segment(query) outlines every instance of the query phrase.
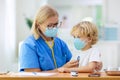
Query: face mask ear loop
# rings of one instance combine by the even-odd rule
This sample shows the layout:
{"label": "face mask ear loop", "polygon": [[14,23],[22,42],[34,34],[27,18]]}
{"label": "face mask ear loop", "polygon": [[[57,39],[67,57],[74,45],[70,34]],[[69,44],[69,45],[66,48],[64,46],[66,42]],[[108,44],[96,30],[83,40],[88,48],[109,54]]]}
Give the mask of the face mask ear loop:
{"label": "face mask ear loop", "polygon": [[46,37],[45,39],[44,35],[38,27],[37,30],[37,31],[40,36],[46,41]]}
{"label": "face mask ear loop", "polygon": [[88,43],[91,43],[91,41],[90,37],[86,37],[88,38],[84,40],[86,46]]}

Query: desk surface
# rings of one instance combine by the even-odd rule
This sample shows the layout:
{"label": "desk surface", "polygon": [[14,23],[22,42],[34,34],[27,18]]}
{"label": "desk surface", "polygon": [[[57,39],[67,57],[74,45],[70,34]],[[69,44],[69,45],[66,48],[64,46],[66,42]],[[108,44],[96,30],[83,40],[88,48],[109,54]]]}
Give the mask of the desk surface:
{"label": "desk surface", "polygon": [[102,75],[99,77],[88,77],[89,73],[78,73],[78,76],[76,77],[71,76],[70,73],[57,73],[51,76],[26,76],[16,75],[18,76],[14,75],[15,73],[14,74],[0,75],[0,80],[75,80],[73,79],[77,80],[81,80],[79,79],[86,80],[107,80],[105,79],[110,80],[120,80],[120,76],[109,76],[107,75],[103,72],[99,73]]}

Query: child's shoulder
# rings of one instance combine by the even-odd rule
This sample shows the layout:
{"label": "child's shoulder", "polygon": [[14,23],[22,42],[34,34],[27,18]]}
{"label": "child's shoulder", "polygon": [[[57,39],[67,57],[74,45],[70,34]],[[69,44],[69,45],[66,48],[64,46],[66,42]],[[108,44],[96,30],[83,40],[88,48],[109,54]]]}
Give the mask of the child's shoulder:
{"label": "child's shoulder", "polygon": [[99,47],[95,46],[91,46],[93,47],[90,49],[95,50],[99,50]]}
{"label": "child's shoulder", "polygon": [[94,53],[100,53],[100,51],[98,47],[95,46],[91,48],[93,54]]}

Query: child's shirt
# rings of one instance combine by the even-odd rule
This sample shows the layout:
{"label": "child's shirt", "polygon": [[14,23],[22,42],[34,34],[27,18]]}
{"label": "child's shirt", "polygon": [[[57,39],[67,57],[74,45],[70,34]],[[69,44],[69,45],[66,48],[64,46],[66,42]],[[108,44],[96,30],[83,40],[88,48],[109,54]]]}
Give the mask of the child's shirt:
{"label": "child's shirt", "polygon": [[81,51],[77,51],[77,53],[73,53],[73,55],[72,59],[76,60],[75,59],[77,60],[77,57],[80,56],[79,66],[85,66],[90,62],[95,61],[96,62],[100,62],[101,60],[101,55],[99,50],[97,49],[99,48],[93,47],[87,50],[83,51],[79,50]]}

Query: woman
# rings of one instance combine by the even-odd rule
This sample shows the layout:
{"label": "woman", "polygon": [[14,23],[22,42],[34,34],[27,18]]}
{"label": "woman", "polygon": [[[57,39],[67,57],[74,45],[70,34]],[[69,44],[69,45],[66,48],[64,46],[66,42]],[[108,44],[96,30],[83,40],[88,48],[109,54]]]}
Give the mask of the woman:
{"label": "woman", "polygon": [[57,35],[58,27],[60,27],[59,23],[58,18],[59,17],[57,11],[50,6],[46,5],[41,7],[35,17],[32,27],[32,32],[33,34],[28,37],[24,42],[21,47],[20,52],[19,58],[20,64],[20,71],[32,72],[49,71],[49,72],[56,71],[59,69],[57,68],[64,67],[68,68],[70,67],[74,67],[78,65],[78,61],[70,61],[70,60],[72,56],[70,51],[67,46],[65,42],[58,38]]}

